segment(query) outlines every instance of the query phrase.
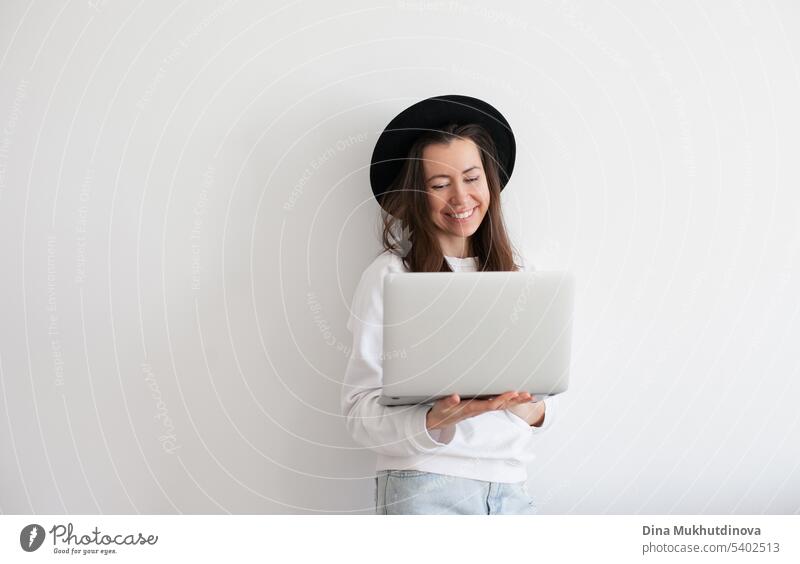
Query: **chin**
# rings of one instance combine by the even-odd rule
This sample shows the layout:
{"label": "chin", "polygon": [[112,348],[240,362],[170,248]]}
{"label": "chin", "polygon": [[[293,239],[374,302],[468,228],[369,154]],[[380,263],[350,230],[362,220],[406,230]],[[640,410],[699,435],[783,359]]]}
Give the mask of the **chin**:
{"label": "chin", "polygon": [[477,227],[463,230],[448,228],[442,230],[452,235],[467,238],[472,236],[477,231]]}

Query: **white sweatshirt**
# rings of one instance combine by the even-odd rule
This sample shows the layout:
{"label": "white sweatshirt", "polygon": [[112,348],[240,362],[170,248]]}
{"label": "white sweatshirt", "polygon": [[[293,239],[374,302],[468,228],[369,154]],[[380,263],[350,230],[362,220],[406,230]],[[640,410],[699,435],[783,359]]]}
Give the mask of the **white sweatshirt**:
{"label": "white sweatshirt", "polygon": [[[519,482],[527,479],[527,464],[533,459],[534,436],[552,427],[559,396],[545,398],[545,418],[541,427],[534,427],[509,410],[490,411],[461,421],[447,428],[427,431],[426,415],[432,404],[409,406],[382,406],[378,402],[382,386],[383,313],[383,278],[389,272],[407,272],[402,257],[385,250],[365,270],[356,289],[347,326],[353,335],[353,349],[346,369],[341,398],[341,405],[348,430],[357,443],[377,453],[376,471],[384,469],[413,469],[493,482]],[[445,257],[453,271],[476,271],[476,258]]]}

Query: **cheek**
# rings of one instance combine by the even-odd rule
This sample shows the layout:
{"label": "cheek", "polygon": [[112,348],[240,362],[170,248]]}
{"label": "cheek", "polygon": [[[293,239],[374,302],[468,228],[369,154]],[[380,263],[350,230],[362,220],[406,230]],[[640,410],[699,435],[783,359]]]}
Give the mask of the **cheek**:
{"label": "cheek", "polygon": [[429,196],[428,202],[429,204],[429,208],[433,216],[438,217],[443,213],[446,212],[449,207],[446,200],[444,200],[444,196]]}
{"label": "cheek", "polygon": [[485,208],[489,208],[488,207],[491,200],[491,194],[488,188],[488,186],[484,186],[483,189],[480,194],[480,198]]}
{"label": "cheek", "polygon": [[433,192],[429,190],[427,192],[427,200],[429,209],[434,212],[438,211],[443,205],[442,197]]}
{"label": "cheek", "polygon": [[429,216],[431,220],[435,223],[442,223],[441,212],[442,214],[441,203],[437,202],[435,198],[429,198],[428,205],[429,203]]}
{"label": "cheek", "polygon": [[435,214],[438,208],[438,204],[435,197],[432,196],[430,192],[427,195],[427,202],[428,208],[431,213],[431,214]]}
{"label": "cheek", "polygon": [[482,214],[481,216],[481,220],[488,215],[488,212],[490,205],[491,200],[490,193],[487,189],[485,194],[481,196],[482,209],[481,210]]}

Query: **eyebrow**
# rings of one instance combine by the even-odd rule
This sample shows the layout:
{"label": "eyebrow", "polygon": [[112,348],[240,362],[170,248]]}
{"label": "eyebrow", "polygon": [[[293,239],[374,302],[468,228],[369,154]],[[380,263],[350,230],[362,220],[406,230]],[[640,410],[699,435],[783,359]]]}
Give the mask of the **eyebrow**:
{"label": "eyebrow", "polygon": [[[449,178],[449,175],[443,174],[438,174],[430,177],[425,181],[428,182],[434,179],[434,178],[441,177]],[[462,171],[462,174],[466,173],[474,169],[479,168],[476,164],[475,166],[469,167],[469,168]]]}

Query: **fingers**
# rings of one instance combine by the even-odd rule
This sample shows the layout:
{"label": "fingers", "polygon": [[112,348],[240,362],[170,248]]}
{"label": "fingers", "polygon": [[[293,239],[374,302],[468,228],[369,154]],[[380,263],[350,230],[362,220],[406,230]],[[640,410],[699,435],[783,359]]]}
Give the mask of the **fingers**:
{"label": "fingers", "polygon": [[461,408],[459,405],[461,401],[457,393],[443,398],[441,398],[437,401],[432,409],[433,414],[434,428],[446,424],[454,424],[460,419],[458,415]]}
{"label": "fingers", "polygon": [[495,397],[491,397],[486,400],[470,399],[462,402],[460,398],[457,394],[453,394],[444,399],[441,408],[441,412],[445,419],[454,419],[459,420],[481,414],[488,411],[505,409],[513,405],[531,402],[534,397],[528,392],[523,392],[509,391]]}
{"label": "fingers", "polygon": [[499,410],[500,409],[505,409],[505,407],[511,403],[516,403],[517,398],[519,393],[513,391],[502,394],[493,400],[489,402],[489,409]]}
{"label": "fingers", "polygon": [[526,392],[522,394],[513,391],[509,391],[495,397],[490,397],[485,400],[470,399],[465,404],[464,408],[468,410],[473,416],[488,411],[504,409],[508,406],[514,404],[529,401],[529,399],[525,399],[525,394],[530,395]]}
{"label": "fingers", "polygon": [[533,396],[527,392],[507,392],[490,401],[494,405],[488,409],[505,409],[513,405],[521,404],[530,402]]}
{"label": "fingers", "polygon": [[441,412],[449,416],[458,409],[460,402],[461,404],[460,398],[457,394],[453,394],[442,399]]}
{"label": "fingers", "polygon": [[441,408],[449,408],[458,405],[460,402],[460,397],[456,394],[452,394],[441,399],[436,402],[440,404]]}
{"label": "fingers", "polygon": [[464,402],[461,407],[461,411],[466,417],[470,417],[490,411],[499,409],[509,398],[514,392],[508,392],[499,396],[483,400],[472,398]]}
{"label": "fingers", "polygon": [[530,402],[535,401],[535,396],[534,396],[528,392],[519,392],[519,393],[515,402],[516,403],[526,403]]}

